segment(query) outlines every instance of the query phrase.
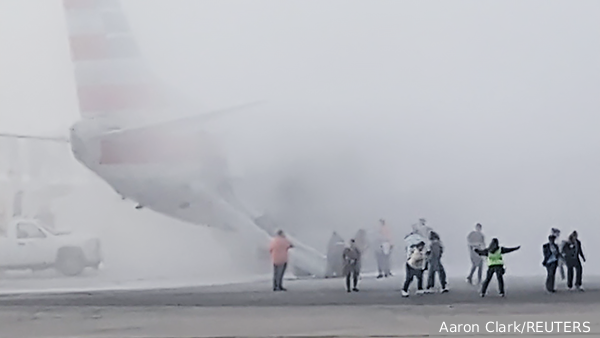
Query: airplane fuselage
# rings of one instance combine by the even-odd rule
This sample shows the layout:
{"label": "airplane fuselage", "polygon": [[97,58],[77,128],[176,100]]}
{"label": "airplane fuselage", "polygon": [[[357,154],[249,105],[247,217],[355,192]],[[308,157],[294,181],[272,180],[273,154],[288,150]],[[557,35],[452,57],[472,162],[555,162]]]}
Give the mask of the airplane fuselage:
{"label": "airplane fuselage", "polygon": [[[258,215],[252,214],[242,202],[237,199],[229,180],[226,162],[218,149],[206,134],[198,131],[188,132],[180,135],[164,129],[156,129],[154,133],[121,132],[101,127],[93,122],[84,120],[71,127],[71,141],[72,151],[77,160],[96,174],[113,188],[122,198],[135,201],[138,205],[192,224],[212,227],[222,230],[220,234],[229,233],[224,239],[236,256],[245,261],[245,265],[257,264],[264,267],[269,265],[264,261],[268,241],[274,229],[267,229],[257,223]],[[295,240],[296,247],[291,265],[296,274],[323,276],[325,272],[325,258],[317,251]],[[156,139],[174,149],[172,153],[166,153],[157,148]]]}
{"label": "airplane fuselage", "polygon": [[234,228],[234,226],[213,220],[210,216],[215,207],[215,199],[227,192],[227,171],[226,162],[217,149],[212,149],[213,144],[205,134],[198,131],[184,133],[163,129],[121,132],[113,127],[104,126],[93,120],[81,120],[72,127],[70,135],[72,152],[76,159],[106,182],[122,197],[136,202],[140,205],[194,224],[210,225],[226,229]]}

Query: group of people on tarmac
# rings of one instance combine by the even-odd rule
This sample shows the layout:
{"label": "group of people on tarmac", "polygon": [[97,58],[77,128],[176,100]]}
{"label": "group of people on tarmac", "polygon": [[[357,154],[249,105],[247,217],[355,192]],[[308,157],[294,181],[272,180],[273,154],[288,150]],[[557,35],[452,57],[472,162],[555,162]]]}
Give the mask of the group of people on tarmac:
{"label": "group of people on tarmac", "polygon": [[[392,242],[392,235],[390,229],[382,218],[379,222],[380,225],[375,233],[368,236],[364,229],[359,230],[350,245],[354,245],[362,254],[366,253],[369,248],[373,248],[372,252],[377,263],[378,279],[390,277],[392,276],[390,260],[393,247]],[[345,270],[346,261],[343,254],[347,246],[346,242],[338,233],[334,231],[329,242],[327,252],[327,268],[325,274],[326,278],[345,276],[344,270]]]}
{"label": "group of people on tarmac", "polygon": [[[367,234],[365,230],[361,228],[358,232],[355,238],[351,239],[348,247],[345,247],[343,240],[337,233],[334,233],[330,242],[328,253],[328,266],[326,276],[331,277],[337,276],[336,271],[341,271],[341,276],[345,277],[347,292],[358,292],[358,283],[362,266],[363,255],[370,246],[367,240]],[[378,272],[377,279],[392,277],[390,260],[393,247],[392,242],[392,234],[384,219],[379,220],[380,225],[375,234],[374,254],[376,259]],[[341,270],[336,268],[337,265],[341,265]],[[341,250],[341,256],[336,254]],[[341,262],[336,258],[341,258]]]}
{"label": "group of people on tarmac", "polygon": [[[406,246],[406,271],[404,284],[401,293],[404,298],[409,296],[409,288],[413,280],[417,278],[417,294],[432,293],[435,285],[435,278],[437,274],[442,293],[448,292],[446,274],[442,261],[444,246],[439,235],[428,226],[425,219],[420,219],[419,223],[412,225],[412,231],[404,239]],[[471,268],[466,280],[469,284],[474,285],[473,277],[477,271],[477,285],[481,285],[480,296],[485,297],[489,285],[495,274],[497,279],[500,297],[505,295],[504,278],[505,271],[503,255],[517,250],[521,247],[502,247],[497,238],[493,238],[487,247],[481,223],[477,223],[473,231],[468,234],[467,240],[471,263]],[[555,293],[555,270],[560,269],[562,279],[565,279],[564,264],[567,268],[567,287],[572,290],[574,274],[576,288],[582,292],[582,264],[580,258],[585,262],[585,258],[577,232],[573,231],[567,240],[562,242],[560,246],[556,244],[560,234],[560,230],[553,228],[546,244],[543,245],[543,265],[547,270],[546,288],[548,292]],[[334,233],[328,254],[342,258],[341,275],[345,277],[346,292],[357,292],[363,254],[368,246],[366,240],[366,233],[362,229],[347,247],[342,238]],[[393,248],[391,234],[385,220],[381,219],[377,237],[378,244],[374,250],[378,268],[378,279],[392,276],[390,264],[391,253]],[[287,261],[287,251],[293,247],[281,230],[271,243],[271,253],[273,258],[274,272],[273,291],[285,291],[281,284]],[[487,273],[485,279],[482,278],[484,258],[487,262]],[[422,289],[425,271],[428,275],[426,288]],[[336,269],[329,264],[328,270]]]}
{"label": "group of people on tarmac", "polygon": [[[413,279],[416,277],[417,281],[417,294],[432,293],[435,285],[435,277],[437,273],[441,287],[441,292],[445,293],[449,291],[447,287],[446,273],[443,265],[441,261],[444,249],[440,236],[427,225],[425,219],[420,219],[419,223],[412,225],[412,231],[404,238],[407,249],[405,282],[401,291],[403,297],[409,297],[408,291]],[[425,291],[423,288],[424,271],[428,271],[427,285]]]}

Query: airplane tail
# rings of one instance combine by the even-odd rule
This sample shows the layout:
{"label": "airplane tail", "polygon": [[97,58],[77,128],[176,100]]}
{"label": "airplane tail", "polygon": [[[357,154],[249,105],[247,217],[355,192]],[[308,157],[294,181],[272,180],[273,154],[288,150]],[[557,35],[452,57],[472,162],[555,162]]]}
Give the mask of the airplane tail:
{"label": "airplane tail", "polygon": [[144,58],[119,0],[63,0],[66,21],[80,113],[84,120],[93,120],[92,124],[105,129],[96,135],[100,144],[100,163],[104,165],[120,165],[195,162],[198,157],[198,149],[202,149],[207,142],[207,135],[198,129],[207,121],[247,106],[194,115],[189,106],[154,75]]}
{"label": "airplane tail", "polygon": [[74,65],[75,79],[80,112],[83,118],[96,118],[106,116],[118,118],[124,115],[136,115],[142,111],[146,114],[164,108],[168,103],[166,90],[148,68],[142,57],[140,49],[133,36],[130,25],[122,8],[119,0],[63,0],[72,61]]}

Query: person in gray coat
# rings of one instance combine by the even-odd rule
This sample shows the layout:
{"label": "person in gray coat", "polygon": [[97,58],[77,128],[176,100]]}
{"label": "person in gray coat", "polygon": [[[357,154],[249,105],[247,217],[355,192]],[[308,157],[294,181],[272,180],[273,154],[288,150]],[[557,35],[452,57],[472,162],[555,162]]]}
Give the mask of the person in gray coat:
{"label": "person in gray coat", "polygon": [[[357,292],[359,291],[357,287],[361,266],[361,253],[356,244],[355,240],[353,238],[350,242],[350,246],[344,249],[343,255],[344,263],[344,274],[346,277],[346,284],[347,292]],[[351,278],[353,282],[353,287],[351,290]]]}
{"label": "person in gray coat", "polygon": [[444,293],[448,292],[447,286],[446,275],[444,267],[442,264],[441,259],[443,252],[443,246],[440,239],[439,235],[435,232],[432,231],[430,234],[430,251],[428,256],[429,266],[428,280],[427,289],[427,293],[431,293],[433,288],[435,284],[435,274],[438,273],[440,282],[442,288],[441,292]]}

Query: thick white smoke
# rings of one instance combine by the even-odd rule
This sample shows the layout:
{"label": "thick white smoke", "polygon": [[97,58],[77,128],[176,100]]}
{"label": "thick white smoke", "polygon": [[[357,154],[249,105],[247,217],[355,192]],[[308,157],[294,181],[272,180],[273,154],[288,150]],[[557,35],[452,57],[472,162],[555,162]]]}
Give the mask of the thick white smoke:
{"label": "thick white smoke", "polygon": [[[449,274],[464,275],[469,265],[465,236],[480,221],[489,240],[496,235],[504,245],[522,245],[522,250],[507,257],[510,274],[542,274],[541,247],[552,227],[560,227],[565,235],[577,229],[590,258],[585,273],[600,272],[593,238],[598,234],[600,193],[600,141],[598,131],[599,52],[596,34],[598,3],[559,4],[536,1],[519,4],[519,10],[505,3],[455,3],[434,7],[426,3],[343,1],[323,3],[302,2],[160,1],[123,0],[150,64],[166,82],[207,108],[220,108],[265,98],[268,104],[205,126],[225,147],[236,176],[240,194],[251,207],[273,213],[289,231],[322,251],[334,229],[349,239],[358,229],[376,226],[378,218],[387,218],[398,243],[418,218],[426,217],[448,246],[445,258]],[[242,272],[235,269],[236,258],[231,256],[213,230],[189,226],[145,210],[134,210],[133,202],[123,201],[98,179],[59,204],[58,219],[67,226],[98,233],[106,243],[107,265],[118,275],[146,278],[165,276],[215,276],[230,280]],[[59,1],[47,2],[35,13],[19,2],[0,4],[0,109],[2,129],[23,132],[68,125],[77,118],[71,68]]]}

